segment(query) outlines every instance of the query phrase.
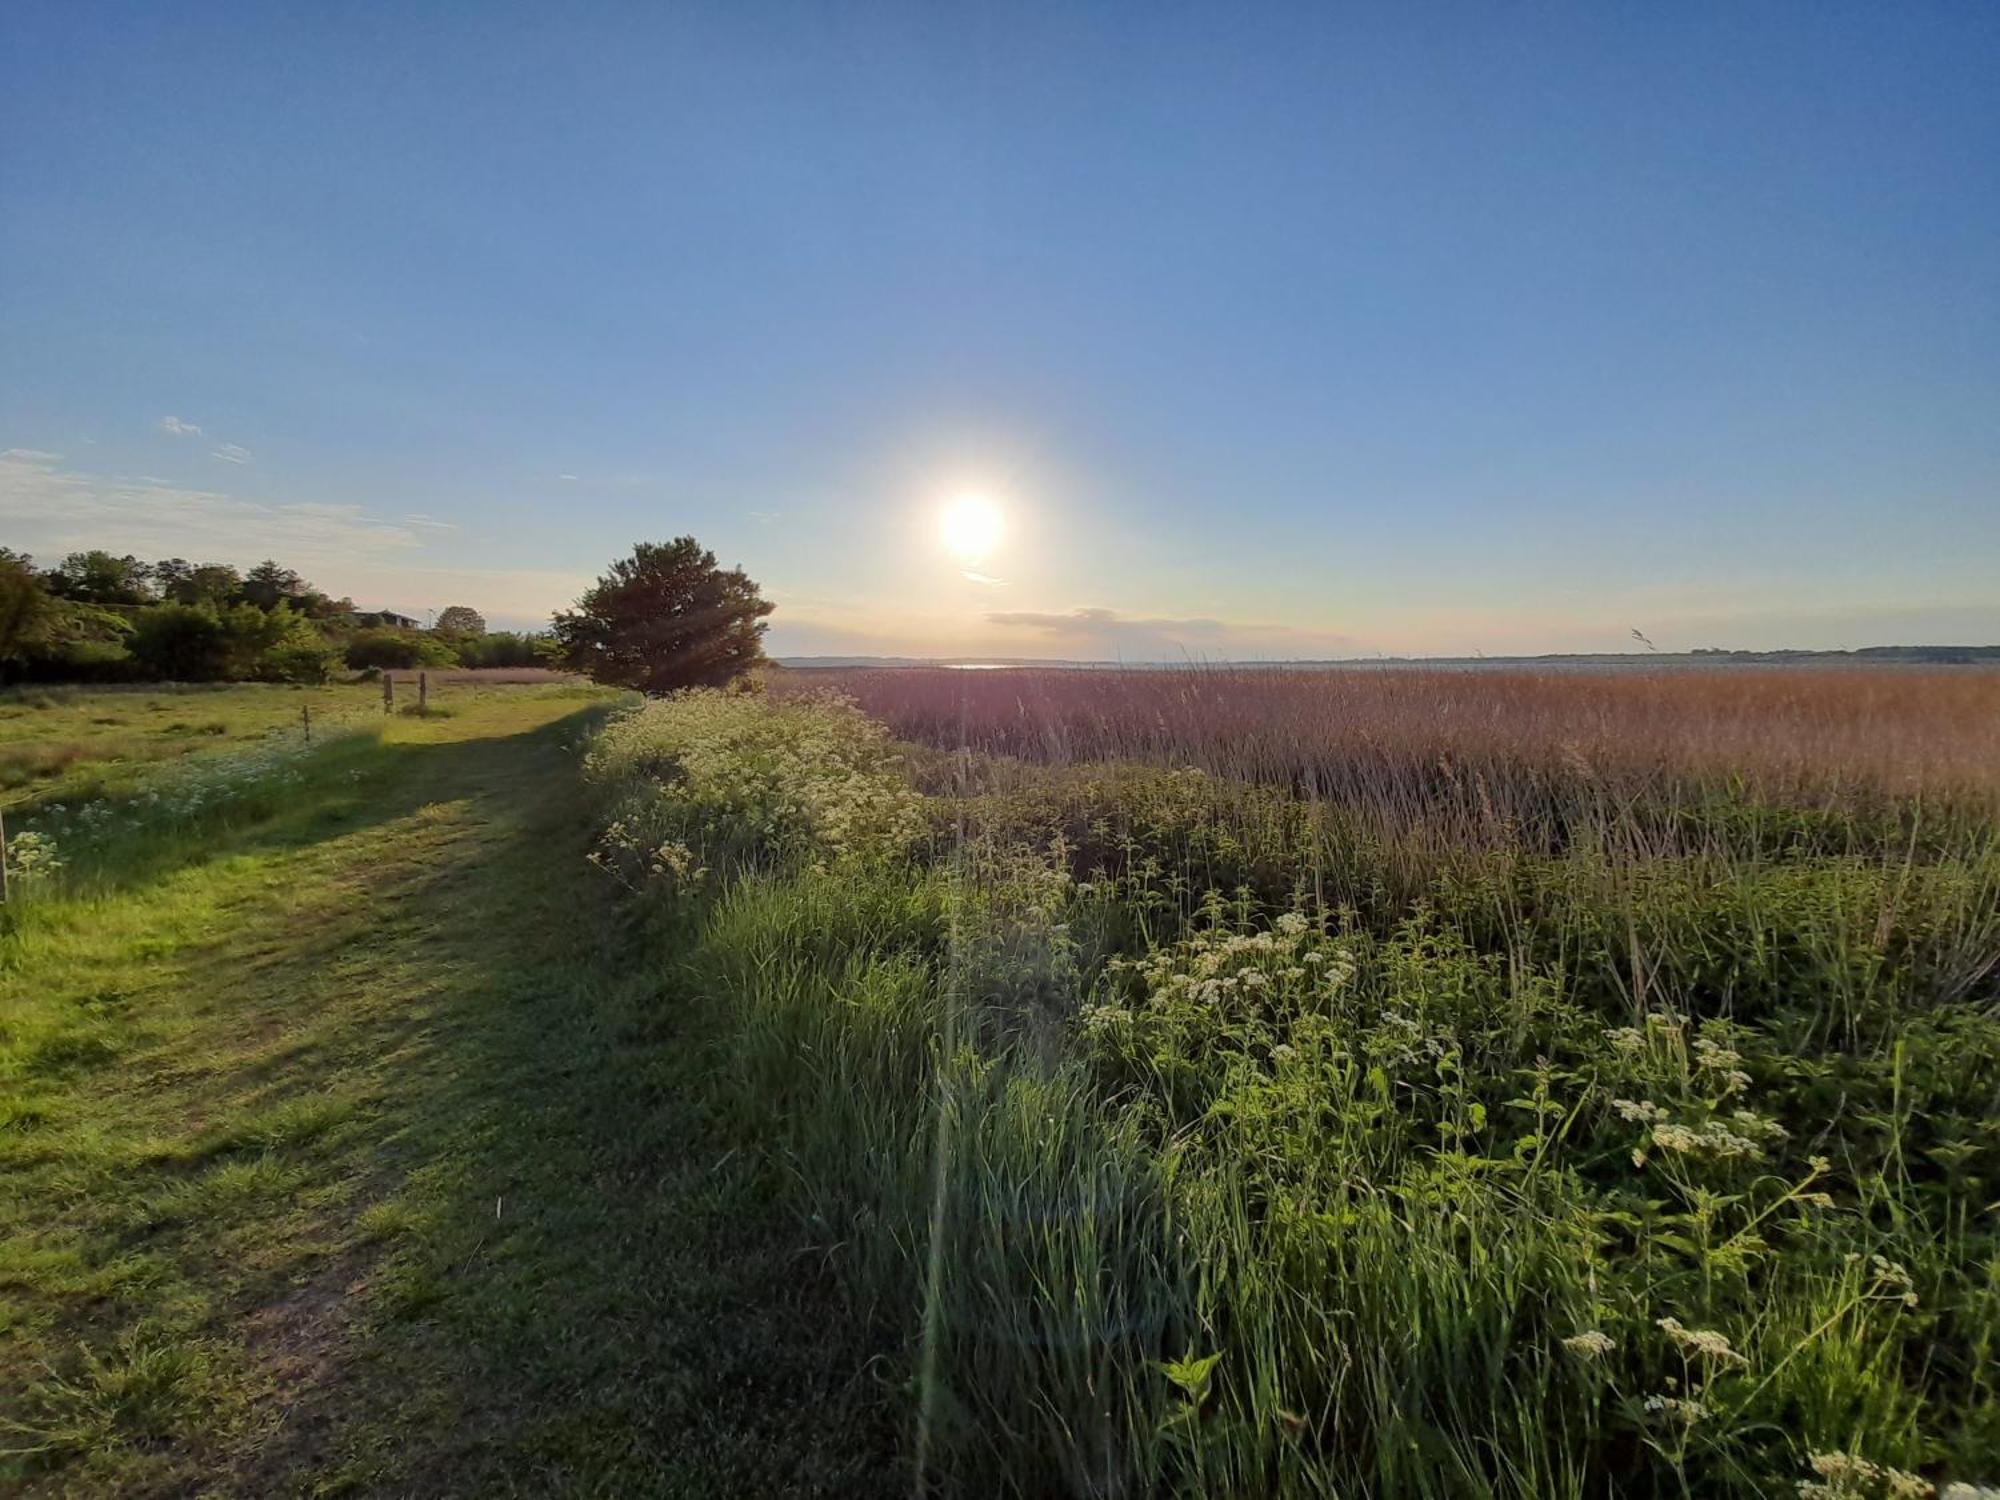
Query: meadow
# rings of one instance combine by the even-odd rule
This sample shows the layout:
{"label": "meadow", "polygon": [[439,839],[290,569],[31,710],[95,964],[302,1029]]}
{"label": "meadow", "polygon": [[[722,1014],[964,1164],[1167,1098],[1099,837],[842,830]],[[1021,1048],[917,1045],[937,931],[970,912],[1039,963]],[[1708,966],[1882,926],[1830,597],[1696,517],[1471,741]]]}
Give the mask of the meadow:
{"label": "meadow", "polygon": [[201,686],[149,685],[124,689],[33,687],[0,692],[0,805],[18,807],[111,795],[135,785],[147,770],[162,763],[235,751],[278,734],[303,736],[302,709],[326,725],[380,711],[379,695],[354,686],[298,688],[265,685]]}
{"label": "meadow", "polygon": [[910,671],[803,675],[643,701],[571,683],[438,680],[429,713],[382,714],[379,686],[25,693],[0,703],[7,744],[82,747],[25,767],[7,808],[17,868],[0,940],[0,1478],[29,1494],[768,1494],[1979,1498],[2000,1469],[2000,672],[1887,669],[1656,674]]}
{"label": "meadow", "polygon": [[2000,675],[1925,671],[1546,678],[1530,674],[893,672],[785,677],[769,696],[704,694],[653,703],[609,726],[588,763],[606,826],[598,861],[679,937],[695,994],[720,1015],[721,1082],[746,1141],[777,1152],[857,1318],[892,1352],[913,1464],[938,1489],[963,1493],[1409,1495],[1966,1495],[2000,1480],[2000,970],[2000,827],[1994,819]]}

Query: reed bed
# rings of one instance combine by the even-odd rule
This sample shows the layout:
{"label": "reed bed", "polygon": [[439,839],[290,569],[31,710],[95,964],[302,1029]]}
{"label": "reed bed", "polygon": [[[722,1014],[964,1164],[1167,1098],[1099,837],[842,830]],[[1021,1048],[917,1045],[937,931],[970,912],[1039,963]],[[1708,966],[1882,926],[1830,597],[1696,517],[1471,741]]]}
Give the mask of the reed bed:
{"label": "reed bed", "polygon": [[1717,668],[1708,670],[1572,672],[1396,669],[1301,670],[1192,666],[1162,670],[904,669],[779,675],[777,693],[832,689],[849,696],[903,739],[1060,763],[1119,760],[1198,764],[1218,774],[1285,782],[1335,795],[1362,780],[1419,776],[1446,765],[1508,781],[1597,775],[1648,785],[1685,776],[1753,778],[1771,791],[1874,789],[2000,796],[2000,671],[1978,668]]}

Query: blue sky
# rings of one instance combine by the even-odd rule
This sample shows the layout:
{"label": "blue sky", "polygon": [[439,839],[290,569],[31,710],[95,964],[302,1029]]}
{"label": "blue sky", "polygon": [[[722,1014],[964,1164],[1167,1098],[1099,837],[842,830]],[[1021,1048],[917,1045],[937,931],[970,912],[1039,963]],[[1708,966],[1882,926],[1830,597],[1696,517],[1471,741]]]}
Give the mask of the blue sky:
{"label": "blue sky", "polygon": [[[10,5],[0,22],[0,543],[51,555],[82,544],[246,562],[271,552],[361,602],[416,611],[464,601],[516,623],[544,618],[633,541],[691,532],[767,586],[776,651],[1257,656],[1621,648],[1638,627],[1665,648],[2000,639],[2000,15],[1992,4],[1183,6]],[[1008,523],[999,550],[967,571],[937,543],[936,511],[963,489],[990,495]]]}

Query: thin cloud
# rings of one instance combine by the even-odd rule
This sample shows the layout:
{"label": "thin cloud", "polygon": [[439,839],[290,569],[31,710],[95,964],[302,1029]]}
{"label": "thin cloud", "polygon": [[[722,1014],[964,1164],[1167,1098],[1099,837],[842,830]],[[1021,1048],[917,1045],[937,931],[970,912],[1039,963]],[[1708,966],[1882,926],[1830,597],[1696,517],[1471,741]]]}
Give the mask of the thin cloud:
{"label": "thin cloud", "polygon": [[253,457],[249,449],[233,443],[222,443],[211,452],[211,457],[224,462],[241,465],[250,463]]}
{"label": "thin cloud", "polygon": [[367,517],[358,506],[270,502],[180,486],[157,478],[98,475],[61,467],[58,459],[37,449],[0,452],[0,523],[30,546],[51,552],[96,547],[156,556],[285,557],[303,566],[328,561],[359,561],[393,555],[420,545],[411,527]]}
{"label": "thin cloud", "polygon": [[988,623],[1049,633],[1069,633],[1079,631],[1176,631],[1193,634],[1213,634],[1226,628],[1221,621],[1205,618],[1128,617],[1114,610],[1098,607],[1082,607],[1065,612],[995,611],[985,615]]}
{"label": "thin cloud", "polygon": [[185,487],[165,479],[91,474],[62,467],[59,454],[19,447],[0,451],[0,536],[19,549],[46,556],[97,547],[149,557],[179,556],[249,564],[268,555],[300,569],[328,593],[376,604],[399,600],[429,608],[468,601],[497,623],[540,629],[554,610],[567,607],[594,582],[590,574],[552,569],[491,568],[442,565],[424,551],[427,537],[457,528],[419,513],[394,521],[369,516],[358,506],[266,501]]}
{"label": "thin cloud", "polygon": [[988,624],[1005,630],[1032,633],[1039,648],[1060,650],[1074,655],[1146,660],[1170,660],[1190,652],[1250,659],[1297,659],[1351,653],[1360,644],[1351,637],[1327,630],[1261,623],[1227,621],[1213,618],[1132,616],[1105,607],[1082,607],[1064,611],[989,611],[984,617]]}
{"label": "thin cloud", "polygon": [[557,477],[560,481],[572,483],[578,482],[578,476],[571,473],[561,473]]}
{"label": "thin cloud", "polygon": [[161,418],[157,424],[158,430],[169,435],[178,437],[187,436],[199,437],[203,435],[203,429],[198,425],[183,420],[175,416],[169,415]]}

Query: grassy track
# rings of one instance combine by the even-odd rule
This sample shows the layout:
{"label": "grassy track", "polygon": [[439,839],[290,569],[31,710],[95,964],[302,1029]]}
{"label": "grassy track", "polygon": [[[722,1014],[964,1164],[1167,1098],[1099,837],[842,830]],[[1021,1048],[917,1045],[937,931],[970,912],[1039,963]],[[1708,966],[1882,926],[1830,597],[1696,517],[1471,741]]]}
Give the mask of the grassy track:
{"label": "grassy track", "polygon": [[40,1495],[877,1493],[891,1440],[869,1421],[854,1350],[826,1337],[821,1294],[760,1169],[718,1148],[688,1084],[703,1063],[698,1039],[662,992],[669,967],[578,886],[587,837],[571,753],[591,708],[527,691],[483,694],[451,719],[409,721],[322,754],[278,810],[96,897],[46,904],[0,943],[0,1449],[0,1485]]}

